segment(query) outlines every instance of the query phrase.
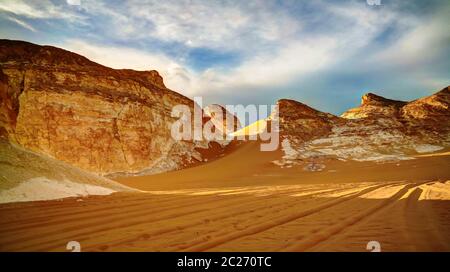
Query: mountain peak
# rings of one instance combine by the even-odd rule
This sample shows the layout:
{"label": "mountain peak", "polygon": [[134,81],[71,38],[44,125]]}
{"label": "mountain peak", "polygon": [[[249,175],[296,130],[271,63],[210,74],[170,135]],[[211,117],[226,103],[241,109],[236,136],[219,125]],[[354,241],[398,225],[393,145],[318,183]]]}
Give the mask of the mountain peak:
{"label": "mountain peak", "polygon": [[368,93],[367,93],[362,96],[361,103],[362,106],[367,105],[379,104],[384,105],[403,105],[407,102],[388,99],[370,92]]}
{"label": "mountain peak", "polygon": [[278,110],[280,116],[289,119],[312,119],[316,118],[329,119],[336,119],[337,117],[329,113],[323,112],[313,108],[305,104],[295,100],[289,99],[281,99],[277,101]]}
{"label": "mountain peak", "polygon": [[300,118],[299,114],[300,115],[304,117],[312,117],[322,113],[321,112],[303,103],[290,99],[281,99],[277,101],[277,105],[279,108],[279,112],[280,116],[283,115],[287,117],[290,116],[294,115]]}
{"label": "mountain peak", "polygon": [[295,135],[304,140],[310,139],[328,134],[331,129],[333,122],[340,118],[331,114],[322,112],[297,101],[289,99],[281,99],[277,102],[280,125],[280,131],[282,135]]}
{"label": "mountain peak", "polygon": [[349,119],[355,119],[364,118],[372,116],[390,116],[397,115],[400,109],[407,104],[407,102],[389,99],[383,97],[372,93],[365,93],[362,97],[360,106],[352,109],[348,110],[341,115],[341,117]]}

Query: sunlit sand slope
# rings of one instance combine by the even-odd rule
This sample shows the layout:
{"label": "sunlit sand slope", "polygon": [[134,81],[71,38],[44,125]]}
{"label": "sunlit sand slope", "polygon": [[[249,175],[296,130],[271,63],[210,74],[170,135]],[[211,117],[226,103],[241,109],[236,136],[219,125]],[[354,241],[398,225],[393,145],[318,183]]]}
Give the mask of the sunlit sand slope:
{"label": "sunlit sand slope", "polygon": [[0,139],[0,203],[24,201],[46,200],[91,195],[105,195],[120,191],[131,191],[133,190],[109,179],[98,176],[62,162],[43,155],[38,154],[9,143]]}
{"label": "sunlit sand slope", "polygon": [[329,183],[390,181],[407,180],[411,181],[445,179],[450,179],[450,156],[441,153],[429,154],[425,157],[418,157],[414,160],[410,160],[387,163],[382,163],[332,160],[317,161],[326,165],[322,171],[318,172],[304,171],[304,167],[311,162],[305,159],[304,165],[300,164],[289,168],[282,168],[272,162],[283,156],[282,151],[278,150],[271,152],[260,152],[260,144],[257,140],[243,143],[231,151],[225,156],[203,165],[178,171],[148,176],[140,176],[121,178],[116,179],[121,183],[131,187],[143,190],[168,190],[194,188],[211,188],[229,186],[280,185],[310,183]]}

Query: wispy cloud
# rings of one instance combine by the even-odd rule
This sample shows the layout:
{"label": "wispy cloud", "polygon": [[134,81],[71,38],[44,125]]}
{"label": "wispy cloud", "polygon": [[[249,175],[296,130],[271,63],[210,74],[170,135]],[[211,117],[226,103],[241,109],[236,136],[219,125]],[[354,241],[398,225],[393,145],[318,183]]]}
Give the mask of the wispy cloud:
{"label": "wispy cloud", "polygon": [[[225,50],[241,50],[254,48],[287,38],[301,28],[301,22],[291,17],[285,9],[277,9],[274,1],[223,1],[173,0],[163,1],[153,0],[145,1],[131,0],[125,2],[120,8],[107,2],[87,2],[81,6],[84,11],[91,14],[114,16],[109,18],[108,23],[116,26],[117,34],[130,39],[143,39],[147,38],[158,39],[163,41],[179,43],[189,47],[204,47]],[[257,40],[258,44],[252,44]]]}
{"label": "wispy cloud", "polygon": [[75,10],[68,8],[70,7],[65,1],[61,1],[56,4],[54,2],[47,0],[32,1],[16,0],[2,0],[0,3],[0,11],[12,13],[18,16],[22,16],[27,18],[38,19],[63,19],[71,21],[83,20],[83,15],[77,14]]}
{"label": "wispy cloud", "polygon": [[[326,100],[325,92],[338,93],[342,96],[339,101],[347,101],[356,88],[398,88],[397,94],[410,96],[420,88],[433,88],[437,85],[449,83],[449,77],[445,70],[450,67],[448,56],[450,49],[448,26],[450,22],[447,15],[450,5],[447,1],[433,0],[425,4],[421,1],[395,2],[385,2],[380,6],[368,6],[364,0],[320,1],[248,1],[152,0],[100,1],[82,0],[80,6],[71,6],[65,1],[51,0],[35,1],[5,0],[0,3],[0,16],[16,23],[32,31],[37,29],[51,41],[58,40],[58,45],[84,55],[97,62],[116,68],[129,68],[141,70],[158,69],[164,77],[167,86],[189,96],[204,95],[220,103],[222,99],[238,103],[251,96],[269,104],[277,97],[289,96],[298,99],[309,98],[313,101]],[[58,28],[37,28],[31,21],[44,24],[51,20],[59,20]],[[2,36],[8,36],[8,32],[3,30]],[[404,79],[409,76],[408,85]]]}
{"label": "wispy cloud", "polygon": [[22,20],[9,16],[8,16],[5,18],[23,27],[24,28],[34,32],[36,32],[36,29],[34,28],[29,24]]}
{"label": "wispy cloud", "polygon": [[449,31],[450,19],[447,14],[450,14],[450,5],[442,8],[431,18],[424,22],[417,22],[409,31],[405,31],[400,38],[380,52],[372,56],[371,61],[383,62],[387,65],[391,65],[408,66],[425,64],[425,62],[435,60],[435,58],[440,56],[442,52],[450,43],[450,33]]}

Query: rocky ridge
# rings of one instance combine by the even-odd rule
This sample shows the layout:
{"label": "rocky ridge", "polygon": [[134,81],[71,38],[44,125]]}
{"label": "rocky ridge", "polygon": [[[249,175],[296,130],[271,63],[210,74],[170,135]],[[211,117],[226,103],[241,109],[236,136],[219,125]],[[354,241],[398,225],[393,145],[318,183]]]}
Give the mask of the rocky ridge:
{"label": "rocky ridge", "polygon": [[418,154],[438,151],[450,146],[450,91],[447,87],[442,90],[430,96],[409,102],[391,100],[370,93],[363,96],[361,106],[347,111],[340,117],[314,110],[301,103],[283,100],[279,101],[281,145],[285,155],[275,163],[283,167],[291,167],[297,164],[304,164],[307,170],[321,170],[325,167],[324,160],[330,159],[384,162],[411,159]]}

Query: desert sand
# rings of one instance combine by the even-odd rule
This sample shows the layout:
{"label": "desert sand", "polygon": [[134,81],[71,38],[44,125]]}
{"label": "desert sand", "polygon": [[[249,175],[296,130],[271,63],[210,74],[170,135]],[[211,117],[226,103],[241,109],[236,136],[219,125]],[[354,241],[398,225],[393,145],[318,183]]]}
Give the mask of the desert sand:
{"label": "desert sand", "polygon": [[178,171],[149,176],[118,178],[119,183],[142,191],[117,192],[110,195],[75,197],[58,200],[0,204],[0,251],[66,251],[66,244],[70,241],[80,241],[82,251],[367,251],[366,246],[369,241],[378,241],[382,251],[450,251],[450,173],[448,169],[450,158],[447,150],[431,155],[418,157],[413,160],[385,163],[344,161],[328,161],[324,170],[320,172],[304,171],[301,165],[283,169],[270,162],[280,156],[279,152],[260,152],[258,142],[247,142],[230,150],[230,154],[205,164]]}

